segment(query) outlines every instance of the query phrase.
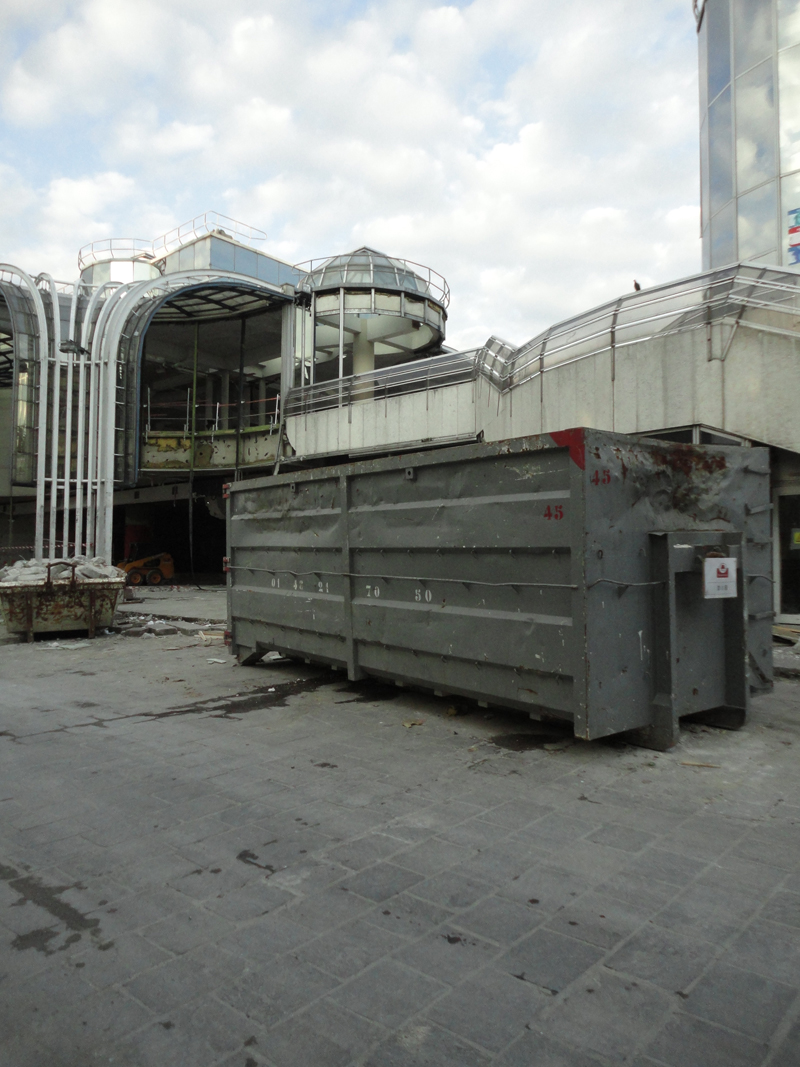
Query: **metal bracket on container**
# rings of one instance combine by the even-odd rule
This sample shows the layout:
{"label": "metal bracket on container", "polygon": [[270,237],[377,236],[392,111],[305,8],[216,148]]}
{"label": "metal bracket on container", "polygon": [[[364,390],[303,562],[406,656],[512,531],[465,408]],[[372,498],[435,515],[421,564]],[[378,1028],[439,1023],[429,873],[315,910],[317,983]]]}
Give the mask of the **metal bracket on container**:
{"label": "metal bracket on container", "polygon": [[339,490],[342,527],[343,612],[343,628],[346,645],[346,662],[349,681],[359,680],[365,676],[358,664],[358,657],[354,635],[352,601],[353,595],[352,552],[350,541],[349,496],[349,480],[347,474],[340,474],[339,479]]}

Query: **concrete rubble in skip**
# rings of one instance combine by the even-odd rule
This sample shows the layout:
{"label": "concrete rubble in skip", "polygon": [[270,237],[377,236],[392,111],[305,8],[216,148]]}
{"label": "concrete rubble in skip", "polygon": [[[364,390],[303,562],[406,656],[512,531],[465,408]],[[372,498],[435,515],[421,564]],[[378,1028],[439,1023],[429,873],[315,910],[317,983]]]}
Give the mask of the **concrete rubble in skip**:
{"label": "concrete rubble in skip", "polygon": [[48,579],[54,582],[69,580],[74,576],[77,581],[84,580],[119,579],[123,576],[117,566],[109,565],[103,557],[89,557],[80,555],[58,560],[38,559],[19,560],[12,564],[0,569],[0,584],[8,585],[17,584],[33,585],[44,584]]}

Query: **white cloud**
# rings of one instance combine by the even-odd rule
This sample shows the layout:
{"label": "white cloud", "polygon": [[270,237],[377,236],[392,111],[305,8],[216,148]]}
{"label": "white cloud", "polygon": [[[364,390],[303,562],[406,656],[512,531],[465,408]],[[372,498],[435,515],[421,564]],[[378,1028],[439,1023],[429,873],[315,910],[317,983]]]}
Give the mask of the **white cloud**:
{"label": "white cloud", "polygon": [[268,248],[290,261],[341,251],[364,242],[433,266],[449,277],[453,292],[448,341],[475,344],[493,332],[521,341],[551,322],[630,289],[634,277],[646,284],[699,270],[696,51],[693,19],[685,0],[606,0],[602,5],[586,0],[475,0],[457,5],[425,0],[385,0],[348,19],[310,0],[274,0],[268,5],[175,0],[77,0],[69,5],[51,0],[33,30],[19,10],[4,34],[12,57],[0,73],[0,97],[7,126],[0,139],[13,149],[18,201],[2,198],[0,236],[26,255],[32,269],[72,273],[78,245],[109,234],[151,236],[206,209],[217,208],[268,230]]}

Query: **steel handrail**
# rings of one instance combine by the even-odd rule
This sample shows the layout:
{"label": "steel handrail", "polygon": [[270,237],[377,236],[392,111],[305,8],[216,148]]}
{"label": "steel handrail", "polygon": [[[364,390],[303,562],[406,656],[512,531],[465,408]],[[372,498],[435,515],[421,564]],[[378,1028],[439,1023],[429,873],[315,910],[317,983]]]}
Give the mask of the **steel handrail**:
{"label": "steel handrail", "polygon": [[261,230],[210,210],[151,240],[135,238],[106,238],[89,243],[80,249],[78,256],[79,269],[83,270],[94,263],[117,259],[144,259],[150,261],[160,259],[198,238],[208,234],[221,233],[243,243],[262,243],[268,235]]}

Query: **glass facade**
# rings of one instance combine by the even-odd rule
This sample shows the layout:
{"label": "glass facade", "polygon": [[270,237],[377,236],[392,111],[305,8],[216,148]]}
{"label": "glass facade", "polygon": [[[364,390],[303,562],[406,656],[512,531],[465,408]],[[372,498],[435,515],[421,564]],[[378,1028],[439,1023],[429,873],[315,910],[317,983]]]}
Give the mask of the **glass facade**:
{"label": "glass facade", "polygon": [[800,0],[707,0],[701,8],[698,30],[700,85],[700,140],[701,204],[704,267],[719,267],[731,262],[748,260],[800,266]]}

